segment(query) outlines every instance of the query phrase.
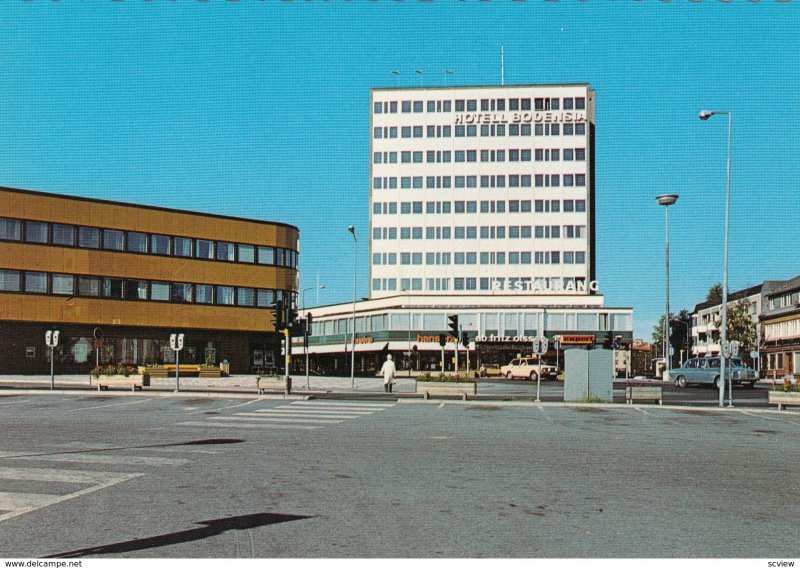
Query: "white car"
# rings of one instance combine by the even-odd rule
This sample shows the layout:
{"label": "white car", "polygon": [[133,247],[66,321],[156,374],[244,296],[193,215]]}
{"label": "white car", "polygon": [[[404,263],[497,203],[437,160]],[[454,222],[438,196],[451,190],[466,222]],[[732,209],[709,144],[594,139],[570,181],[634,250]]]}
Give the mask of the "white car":
{"label": "white car", "polygon": [[[508,364],[500,367],[500,375],[510,380],[517,378],[536,380],[539,372],[539,360],[534,357],[523,357],[514,359]],[[558,373],[558,369],[554,366],[541,363],[541,379],[557,379]]]}

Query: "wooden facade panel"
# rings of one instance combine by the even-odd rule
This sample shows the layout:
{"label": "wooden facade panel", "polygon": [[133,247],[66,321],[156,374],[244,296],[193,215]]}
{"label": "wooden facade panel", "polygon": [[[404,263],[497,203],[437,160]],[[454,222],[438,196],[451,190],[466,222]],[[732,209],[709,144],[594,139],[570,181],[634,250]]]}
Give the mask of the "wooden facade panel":
{"label": "wooden facade panel", "polygon": [[233,242],[240,242],[293,249],[297,248],[298,232],[295,227],[280,224],[161,209],[151,207],[123,204],[30,192],[4,190],[3,195],[3,204],[0,215],[9,217],[101,227],[150,233],[203,238]]}
{"label": "wooden facade panel", "polygon": [[106,326],[122,325],[138,327],[157,327],[172,326],[178,329],[199,329],[261,332],[273,330],[270,325],[269,309],[261,309],[148,302],[101,300],[89,298],[73,298],[46,296],[33,296],[21,294],[1,294],[0,299],[3,320],[48,323],[80,324]]}
{"label": "wooden facade panel", "polygon": [[7,259],[3,266],[10,269],[116,277],[177,282],[202,283],[291,290],[295,289],[295,270],[285,268],[253,264],[229,263],[140,254],[16,243],[0,242],[0,258]]}

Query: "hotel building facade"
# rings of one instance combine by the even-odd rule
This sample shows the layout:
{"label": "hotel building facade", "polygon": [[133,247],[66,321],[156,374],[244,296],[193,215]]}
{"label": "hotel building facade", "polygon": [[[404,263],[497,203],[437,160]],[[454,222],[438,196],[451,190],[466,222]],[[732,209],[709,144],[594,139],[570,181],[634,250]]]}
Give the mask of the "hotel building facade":
{"label": "hotel building facade", "polygon": [[185,347],[180,356],[181,363],[228,362],[231,372],[246,372],[279,354],[281,336],[272,328],[270,308],[277,299],[292,304],[296,303],[299,230],[291,225],[0,187],[0,342],[4,345],[0,373],[50,373],[49,351],[44,344],[46,330],[61,331],[54,359],[56,373],[86,373],[97,363],[157,364],[174,362],[175,355],[169,346],[170,333],[185,334]]}
{"label": "hotel building facade", "polygon": [[[460,323],[469,336],[472,365],[505,363],[514,354],[530,352],[532,337],[541,335],[560,340],[563,347],[609,345],[616,335],[629,342],[632,330],[631,308],[604,308],[595,273],[595,92],[586,84],[435,88],[373,89],[370,102],[370,158],[369,300],[312,309],[315,325],[309,348],[313,362],[333,373],[348,369],[354,311],[356,370],[368,373],[379,367],[387,352],[400,356],[403,365],[433,371],[444,357],[446,369],[452,368],[451,356],[442,357],[439,335],[448,331],[448,315],[459,315]],[[454,339],[443,350],[454,351]]]}

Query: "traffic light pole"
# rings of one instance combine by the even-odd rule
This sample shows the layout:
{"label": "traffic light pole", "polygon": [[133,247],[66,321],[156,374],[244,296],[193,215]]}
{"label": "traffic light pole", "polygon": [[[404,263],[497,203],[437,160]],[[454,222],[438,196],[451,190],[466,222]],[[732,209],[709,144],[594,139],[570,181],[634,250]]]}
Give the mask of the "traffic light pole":
{"label": "traffic light pole", "polygon": [[458,336],[456,337],[455,348],[455,374],[458,375],[459,369],[459,347],[461,330],[461,326],[459,324],[458,331]]}

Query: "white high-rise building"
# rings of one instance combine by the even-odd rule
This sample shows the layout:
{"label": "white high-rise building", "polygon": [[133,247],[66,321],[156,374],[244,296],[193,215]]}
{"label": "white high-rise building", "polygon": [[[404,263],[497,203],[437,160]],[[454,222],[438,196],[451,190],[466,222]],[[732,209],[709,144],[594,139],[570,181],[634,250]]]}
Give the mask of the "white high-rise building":
{"label": "white high-rise building", "polygon": [[433,295],[589,295],[595,290],[594,219],[594,93],[588,84],[561,84],[438,88],[373,89],[371,99],[370,289],[372,298],[393,296],[402,290]]}

